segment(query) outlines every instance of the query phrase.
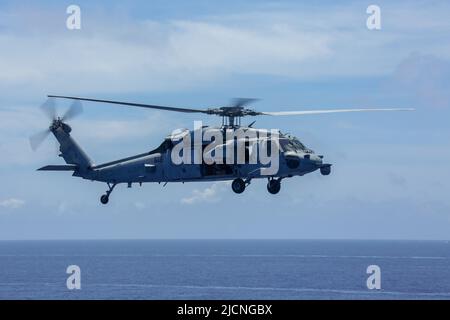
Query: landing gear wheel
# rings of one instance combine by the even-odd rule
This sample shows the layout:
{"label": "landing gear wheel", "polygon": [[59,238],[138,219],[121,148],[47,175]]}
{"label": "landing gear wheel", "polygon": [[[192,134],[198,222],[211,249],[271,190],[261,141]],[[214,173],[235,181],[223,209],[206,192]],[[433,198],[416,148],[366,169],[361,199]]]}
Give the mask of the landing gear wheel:
{"label": "landing gear wheel", "polygon": [[109,197],[112,192],[117,184],[118,183],[107,183],[109,191],[108,189],[105,194],[100,197],[100,202],[103,204],[107,204],[109,201]]}
{"label": "landing gear wheel", "polygon": [[243,179],[239,178],[236,178],[238,179],[233,180],[232,185],[232,189],[235,193],[239,194],[243,192],[245,189],[245,183]]}
{"label": "landing gear wheel", "polygon": [[331,166],[329,165],[325,166],[322,166],[320,169],[320,173],[325,176],[330,174],[331,172]]}
{"label": "landing gear wheel", "polygon": [[280,180],[274,179],[270,179],[267,184],[267,188],[268,192],[272,194],[276,194],[280,191],[281,185]]}
{"label": "landing gear wheel", "polygon": [[107,204],[109,200],[109,196],[105,194],[101,196],[100,200],[102,204]]}

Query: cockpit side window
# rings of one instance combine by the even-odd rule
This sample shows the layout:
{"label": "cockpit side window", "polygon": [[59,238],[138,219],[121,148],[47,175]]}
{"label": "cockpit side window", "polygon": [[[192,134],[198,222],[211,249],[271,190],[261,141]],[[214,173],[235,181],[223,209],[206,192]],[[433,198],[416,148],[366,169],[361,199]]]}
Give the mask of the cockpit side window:
{"label": "cockpit side window", "polygon": [[282,151],[286,152],[287,151],[296,151],[293,145],[291,144],[289,139],[284,138],[280,138],[279,140],[280,146],[282,150]]}

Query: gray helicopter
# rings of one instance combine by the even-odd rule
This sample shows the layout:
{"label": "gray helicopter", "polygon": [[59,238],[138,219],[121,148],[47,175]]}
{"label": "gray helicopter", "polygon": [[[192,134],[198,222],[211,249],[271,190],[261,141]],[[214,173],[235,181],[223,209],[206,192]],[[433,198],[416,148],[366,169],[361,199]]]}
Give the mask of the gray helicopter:
{"label": "gray helicopter", "polygon": [[[307,147],[294,136],[271,130],[253,128],[254,122],[247,126],[241,126],[241,118],[247,116],[285,116],[353,112],[390,111],[411,111],[415,109],[388,108],[368,109],[345,109],[261,112],[244,107],[256,99],[235,99],[231,106],[202,109],[183,108],[77,97],[49,95],[47,101],[41,107],[51,120],[50,128],[31,137],[29,142],[34,151],[51,132],[59,143],[59,152],[66,165],[47,165],[37,170],[44,171],[72,171],[74,176],[93,181],[105,182],[109,188],[100,198],[101,204],[107,204],[111,193],[118,184],[124,183],[130,187],[135,183],[140,184],[150,182],[165,183],[174,182],[217,181],[232,181],[231,188],[237,194],[242,193],[253,179],[264,178],[268,180],[267,189],[270,194],[278,194],[283,179],[307,174],[319,170],[322,175],[330,175],[332,164],[323,162],[323,157]],[[101,164],[95,164],[71,136],[72,128],[65,122],[83,112],[81,101],[96,102],[187,113],[195,113],[220,116],[223,120],[221,126],[200,126],[193,130],[179,129],[168,135],[160,145],[151,151]],[[72,99],[73,103],[63,117],[56,116],[55,99]]]}

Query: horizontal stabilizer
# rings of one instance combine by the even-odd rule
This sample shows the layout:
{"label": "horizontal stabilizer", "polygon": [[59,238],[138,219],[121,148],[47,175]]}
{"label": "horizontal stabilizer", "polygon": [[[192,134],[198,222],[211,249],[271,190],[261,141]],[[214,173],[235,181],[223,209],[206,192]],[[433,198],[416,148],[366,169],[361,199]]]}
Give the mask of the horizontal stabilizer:
{"label": "horizontal stabilizer", "polygon": [[77,166],[75,165],[47,165],[36,170],[41,171],[73,171],[77,169]]}

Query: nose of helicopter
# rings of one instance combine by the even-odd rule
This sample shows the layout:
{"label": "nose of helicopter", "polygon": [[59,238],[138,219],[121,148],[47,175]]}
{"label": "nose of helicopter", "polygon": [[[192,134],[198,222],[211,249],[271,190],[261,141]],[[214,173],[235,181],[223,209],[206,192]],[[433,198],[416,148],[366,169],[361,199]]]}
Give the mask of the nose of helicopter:
{"label": "nose of helicopter", "polygon": [[307,170],[319,168],[323,165],[323,161],[322,160],[323,156],[314,154],[312,153],[309,153],[305,154],[298,154],[294,155],[290,154],[286,157],[286,162],[287,166],[291,169],[297,169],[301,167],[303,171],[304,170]]}
{"label": "nose of helicopter", "polygon": [[323,162],[322,160],[322,156],[317,155],[313,154],[311,154],[309,158],[310,162],[316,166],[320,167],[321,166]]}

